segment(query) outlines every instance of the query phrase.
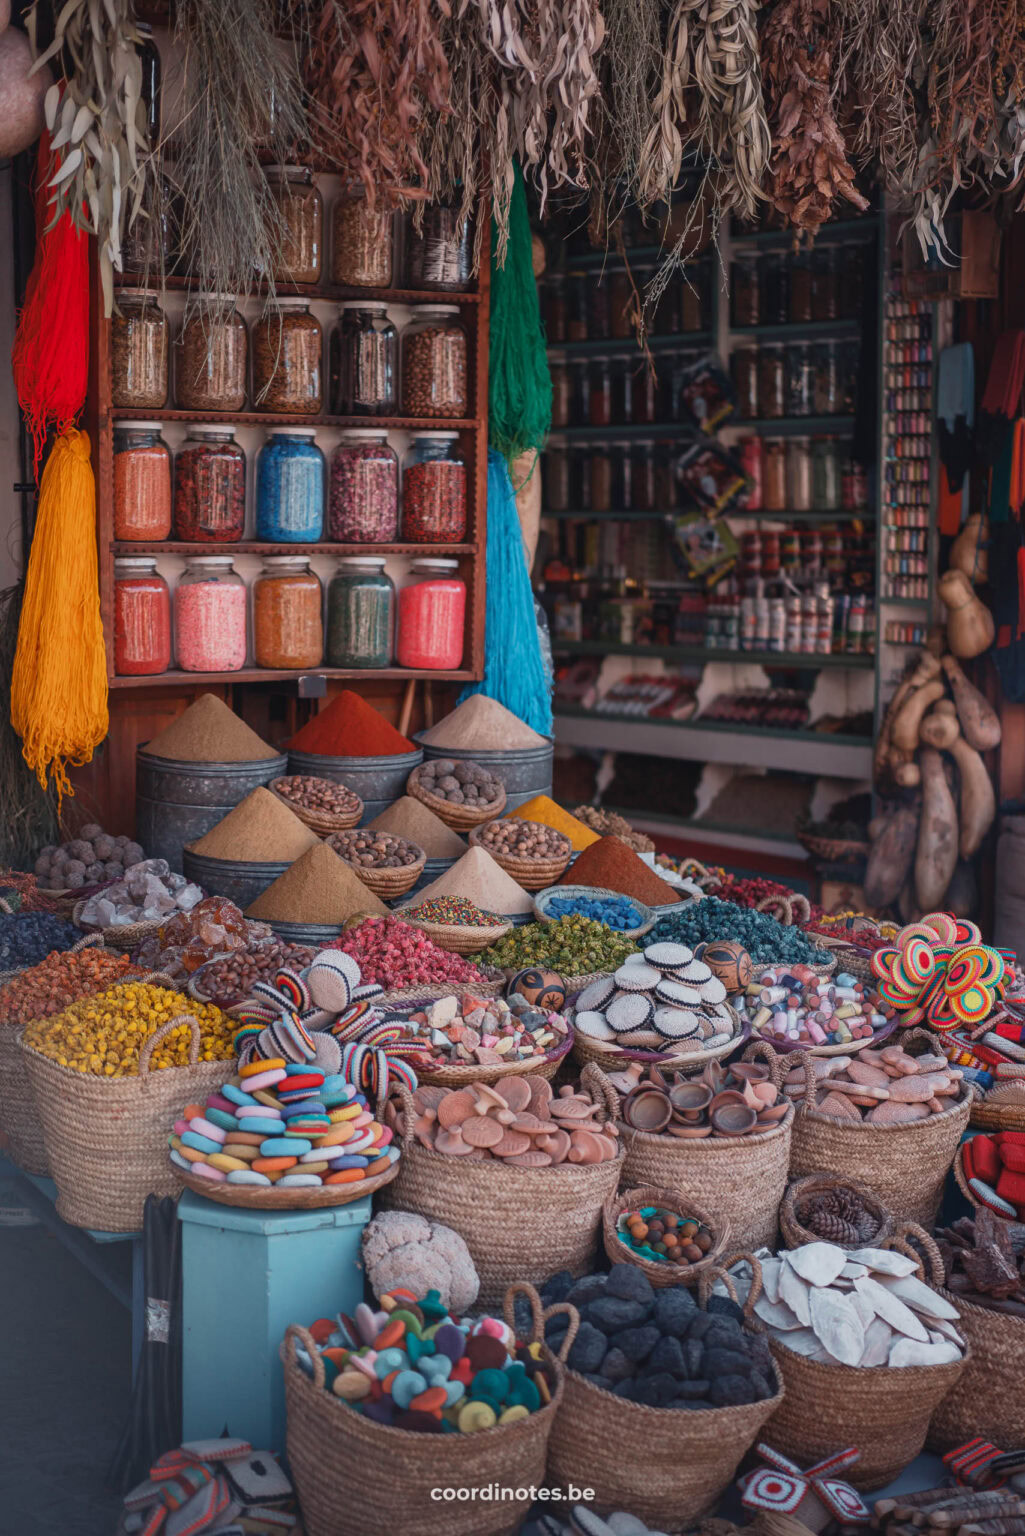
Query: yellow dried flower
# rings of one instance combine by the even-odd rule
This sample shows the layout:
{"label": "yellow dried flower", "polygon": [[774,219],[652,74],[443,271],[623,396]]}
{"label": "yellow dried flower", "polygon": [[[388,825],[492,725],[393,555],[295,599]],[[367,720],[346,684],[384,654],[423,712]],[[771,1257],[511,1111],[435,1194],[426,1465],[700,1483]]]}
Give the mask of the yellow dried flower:
{"label": "yellow dried flower", "polygon": [[[29,1022],[24,1031],[25,1044],[59,1065],[80,1072],[109,1077],[138,1076],[140,1052],[146,1040],[164,1025],[181,1014],[191,1015],[200,1026],[200,1061],[232,1060],[235,1054],[232,1042],[234,1022],[216,1005],[196,1002],[172,989],[134,982],[113,986],[102,993],[74,1003],[58,1015]],[[191,1034],[189,1024],[179,1024],[165,1036],[150,1058],[150,1070],[189,1065]]]}

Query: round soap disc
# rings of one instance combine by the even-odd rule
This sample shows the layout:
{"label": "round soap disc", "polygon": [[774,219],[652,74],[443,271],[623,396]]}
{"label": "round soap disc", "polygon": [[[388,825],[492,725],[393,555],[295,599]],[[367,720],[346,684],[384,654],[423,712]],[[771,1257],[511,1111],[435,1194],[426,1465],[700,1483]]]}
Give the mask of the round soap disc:
{"label": "round soap disc", "polygon": [[652,1019],[654,1010],[651,1000],[643,993],[620,992],[607,1007],[605,1017],[608,1024],[617,1035],[646,1027]]}
{"label": "round soap disc", "polygon": [[725,1001],[727,994],[727,990],[722,980],[713,975],[706,981],[701,983],[699,989],[702,1002],[714,1005]]}
{"label": "round soap disc", "polygon": [[576,1014],[574,1020],[574,1027],[577,1032],[590,1038],[601,1040],[612,1040],[615,1036],[615,1032],[607,1022],[603,1014],[592,1010],[586,1010]]}
{"label": "round soap disc", "polygon": [[684,945],[666,941],[649,945],[643,952],[645,961],[663,971],[673,971],[685,966],[694,959],[692,951]]}
{"label": "round soap disc", "polygon": [[698,1033],[699,1021],[695,1014],[689,1010],[663,1006],[655,1010],[653,1021],[654,1026],[661,1036],[669,1038],[679,1038]]}
{"label": "round soap disc", "polygon": [[597,979],[581,991],[576,1000],[577,1009],[584,1012],[595,1011],[601,1011],[614,995],[616,990],[615,983],[609,975]]}
{"label": "round soap disc", "polygon": [[700,990],[696,987],[666,978],[661,980],[655,989],[655,996],[658,1001],[673,1006],[681,1006],[690,1008],[698,1006],[702,1000]]}
{"label": "round soap disc", "polygon": [[678,972],[678,979],[689,984],[696,985],[706,982],[712,977],[712,972],[709,966],[702,961],[692,960]]}
{"label": "round soap disc", "polygon": [[661,973],[654,967],[641,960],[637,962],[626,962],[614,973],[614,980],[617,986],[626,992],[643,992],[654,988],[661,979]]}

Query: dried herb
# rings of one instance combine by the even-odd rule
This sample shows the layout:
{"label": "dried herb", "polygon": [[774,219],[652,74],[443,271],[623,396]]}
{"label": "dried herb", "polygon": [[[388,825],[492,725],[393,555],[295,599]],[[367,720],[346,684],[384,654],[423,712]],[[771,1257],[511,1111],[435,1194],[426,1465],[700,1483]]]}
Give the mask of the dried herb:
{"label": "dried herb", "polygon": [[638,201],[644,208],[658,201],[667,201],[679,177],[682,163],[687,115],[686,92],[690,73],[689,24],[690,0],[677,0],[672,10],[660,59],[660,80],[650,123],[638,159],[637,184]]}
{"label": "dried herb", "polygon": [[697,147],[718,167],[721,205],[751,218],[757,212],[772,145],[764,107],[756,22],[757,0],[692,0],[693,75],[700,102],[694,137]]}

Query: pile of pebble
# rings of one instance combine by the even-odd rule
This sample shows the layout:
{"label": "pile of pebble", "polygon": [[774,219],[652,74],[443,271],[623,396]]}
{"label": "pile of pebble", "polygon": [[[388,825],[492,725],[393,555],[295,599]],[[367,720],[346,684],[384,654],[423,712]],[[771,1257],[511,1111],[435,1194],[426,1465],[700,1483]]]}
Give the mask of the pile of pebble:
{"label": "pile of pebble", "polygon": [[695,948],[699,943],[720,940],[735,940],[741,943],[756,964],[771,964],[780,962],[812,964],[823,959],[822,954],[797,926],[783,926],[768,915],[709,895],[700,900],[687,903],[677,912],[662,917],[648,937],[650,942],[669,941]]}
{"label": "pile of pebble", "polygon": [[13,914],[0,914],[0,972],[13,971],[36,965],[54,951],[66,951],[84,937],[83,931],[70,922],[46,912],[18,912]]}
{"label": "pile of pebble", "polygon": [[731,996],[731,1001],[741,1018],[749,1023],[753,1033],[784,1050],[831,1045],[845,1045],[874,1037],[876,1032],[888,1026],[893,1009],[880,1007],[869,989],[850,973],[840,973],[826,980],[802,964],[771,966],[757,971],[744,991]]}
{"label": "pile of pebble", "polygon": [[508,919],[499,914],[484,910],[465,898],[453,896],[432,898],[417,905],[403,908],[404,917],[418,922],[460,927],[485,928],[505,925]]}
{"label": "pile of pebble", "polygon": [[396,918],[368,919],[348,931],[329,948],[339,948],[356,960],[363,975],[374,978],[385,990],[400,990],[420,986],[452,983],[459,985],[482,981],[480,969],[459,956],[444,951],[431,940],[424,931]]}
{"label": "pile of pebble", "polygon": [[714,1241],[712,1234],[703,1223],[653,1205],[622,1212],[617,1221],[617,1231],[620,1241],[638,1256],[652,1261],[673,1263],[684,1269],[701,1261],[711,1249]]}
{"label": "pile of pebble", "polygon": [[327,840],[328,845],[348,864],[357,869],[389,869],[406,867],[417,863],[425,858],[424,850],[411,841],[369,828],[362,828],[332,834]]}
{"label": "pile of pebble", "polygon": [[127,870],[145,860],[145,853],[141,846],[125,836],[110,837],[98,824],[88,824],[82,828],[77,837],[60,845],[48,845],[41,850],[35,862],[34,869],[41,889],[78,889],[121,878]]}
{"label": "pile of pebble", "polygon": [[[481,1083],[450,1090],[421,1084],[412,1095],[416,1117],[412,1129],[417,1139],[426,1149],[479,1161],[491,1157],[518,1167],[539,1168],[561,1163],[594,1164],[614,1159],[618,1153],[617,1127],[597,1118],[596,1106],[588,1094],[566,1085],[555,1095],[549,1083],[539,1077],[511,1075],[490,1086]],[[405,1114],[389,1101],[385,1119],[401,1136],[405,1131]]]}
{"label": "pile of pebble", "polygon": [[606,897],[590,897],[582,895],[576,895],[569,897],[554,897],[548,901],[546,911],[554,920],[566,916],[580,915],[620,932],[633,930],[641,926],[644,920],[640,909],[626,896]]}
{"label": "pile of pebble", "polygon": [[[652,1407],[699,1410],[753,1403],[773,1397],[779,1389],[766,1336],[745,1332],[741,1308],[726,1297],[711,1295],[705,1308],[699,1306],[693,1291],[681,1285],[655,1289],[636,1264],[614,1264],[608,1274],[594,1274],[577,1280],[566,1270],[550,1279],[540,1294],[545,1307],[567,1300],[579,1310],[581,1322],[566,1363],[594,1385],[627,1400]],[[557,1352],[569,1322],[560,1312],[546,1324],[546,1342]]]}
{"label": "pile of pebble", "polygon": [[86,900],[79,915],[80,923],[89,928],[121,927],[144,921],[162,920],[177,912],[190,912],[204,897],[202,888],[186,880],[184,876],[171,871],[166,860],[152,859],[135,864],[121,879]]}
{"label": "pile of pebble", "polygon": [[425,761],[416,771],[418,786],[426,793],[437,796],[454,805],[466,805],[475,809],[484,809],[500,800],[504,790],[503,782],[493,773],[481,765],[471,761],[459,761],[440,758]]}
{"label": "pile of pebble", "polygon": [[359,796],[342,784],[314,776],[302,775],[293,775],[276,779],[272,784],[273,791],[290,804],[322,817],[354,815],[360,808],[362,803]]}
{"label": "pile of pebble", "polygon": [[293,1189],[358,1183],[386,1171],[400,1155],[389,1130],[376,1121],[365,1097],[340,1073],[328,1075],[310,1063],[286,1063],[283,1057],[250,1061],[203,1105],[187,1105],[168,1138],[171,1161],[195,1177],[236,1185]]}
{"label": "pile of pebble", "polygon": [[573,847],[565,835],[542,822],[522,820],[515,817],[497,819],[484,825],[476,834],[474,840],[488,852],[500,860],[504,857],[521,859],[544,860],[569,859]]}
{"label": "pile of pebble", "polygon": [[533,1007],[522,995],[515,994],[508,999],[481,999],[470,992],[460,996],[448,995],[410,1014],[407,1023],[409,1032],[429,1042],[431,1050],[427,1060],[436,1067],[469,1065],[500,1066],[514,1061],[527,1062],[544,1056],[566,1041],[570,1025],[562,1014]]}
{"label": "pile of pebble", "polygon": [[615,933],[605,925],[580,916],[558,918],[555,922],[527,924],[517,928],[480,953],[477,959],[481,965],[510,969],[535,966],[552,968],[566,977],[613,971],[637,950],[636,943]]}
{"label": "pile of pebble", "polygon": [[[310,1329],[323,1365],[327,1389],[362,1415],[382,1425],[419,1432],[471,1434],[524,1420],[553,1399],[557,1377],[540,1344],[519,1345],[512,1330],[499,1318],[486,1316],[471,1324],[449,1314],[435,1289],[419,1299],[403,1288],[382,1295],[378,1312],[361,1303],[351,1318],[342,1313],[333,1319],[318,1319]],[[313,1375],[313,1361],[304,1349],[295,1355],[301,1368]]]}
{"label": "pile of pebble", "polygon": [[612,975],[597,979],[578,995],[572,1021],[577,1032],[612,1051],[623,1049],[672,1050],[675,1055],[696,1055],[729,1044],[739,1032],[735,1018],[726,1002],[726,986],[688,947],[671,942],[657,942],[630,956]]}
{"label": "pile of pebble", "polygon": [[[946,1058],[936,1054],[910,1055],[899,1046],[887,1046],[881,1049],[864,1048],[855,1059],[846,1055],[811,1059],[816,1079],[816,1107],[819,1112],[836,1120],[886,1125],[911,1123],[948,1110],[961,1098],[961,1070],[951,1067]],[[805,1071],[799,1067],[789,1072],[783,1088],[788,1096],[800,1099],[806,1094]]]}

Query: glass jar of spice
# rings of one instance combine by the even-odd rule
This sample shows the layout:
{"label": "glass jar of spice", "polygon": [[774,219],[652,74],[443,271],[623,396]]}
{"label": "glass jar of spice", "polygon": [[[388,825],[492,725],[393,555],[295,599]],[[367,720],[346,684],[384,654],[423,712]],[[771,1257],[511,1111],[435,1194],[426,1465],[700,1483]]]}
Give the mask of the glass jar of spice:
{"label": "glass jar of spice", "polygon": [[812,262],[812,318],[816,323],[837,319],[839,305],[837,259],[837,251],[833,248],[828,247],[815,252]]}
{"label": "glass jar of spice", "polygon": [[552,428],[565,427],[570,424],[571,400],[571,387],[570,370],[565,362],[553,362],[550,366],[550,371],[552,394],[551,422]]}
{"label": "glass jar of spice", "polygon": [[458,562],[454,560],[424,559],[413,562],[411,574],[414,580],[399,591],[397,658],[400,667],[433,670],[454,670],[460,666],[463,652],[466,597],[465,583],[457,577]]}
{"label": "glass jar of spice", "polygon": [[168,325],[166,316],[153,295],[122,290],[117,295],[118,309],[112,314],[110,339],[111,357],[111,401],[115,408],[161,409],[167,404],[169,375],[168,354]]}
{"label": "glass jar of spice", "polygon": [[809,438],[804,437],[793,437],[786,442],[786,477],[788,510],[792,512],[804,512],[812,510],[812,476]]}
{"label": "glass jar of spice", "polygon": [[179,335],[176,350],[176,393],[179,408],[186,410],[240,412],[245,406],[248,350],[248,337],[245,324],[229,295],[213,294],[202,298],[202,307],[188,316]]}
{"label": "glass jar of spice", "polygon": [[327,605],[327,665],[341,668],[386,668],[391,665],[394,623],[395,597],[394,585],[385,572],[385,560],[378,557],[349,557],[339,561],[337,573],[329,583]]}
{"label": "glass jar of spice", "polygon": [[114,561],[114,670],[118,676],[156,675],[168,671],[171,659],[171,627],[170,596],[166,581],[157,571],[155,559],[130,557]]}
{"label": "glass jar of spice", "polygon": [[333,283],[349,286],[387,288],[392,285],[394,240],[394,214],[378,205],[372,209],[368,206],[363,189],[359,188],[346,192],[335,201],[332,214],[332,253],[331,274]]}
{"label": "glass jar of spice", "polygon": [[812,489],[812,507],[814,511],[828,512],[838,510],[841,504],[841,481],[839,455],[835,440],[823,437],[815,439],[811,445]]}
{"label": "glass jar of spice", "polygon": [[762,482],[761,505],[766,512],[781,512],[787,509],[787,474],[784,442],[780,439],[771,439],[763,441],[762,466]]}
{"label": "glass jar of spice", "polygon": [[457,306],[438,305],[418,307],[402,338],[402,414],[413,417],[465,417],[468,407],[468,369],[466,333],[459,322]]}
{"label": "glass jar of spice", "polygon": [[357,300],[341,305],[339,321],[332,333],[330,344],[331,397],[333,411],[340,415],[396,415],[398,407],[398,340],[396,328],[387,315],[386,304]]}
{"label": "glass jar of spice", "polygon": [[276,281],[300,284],[315,284],[320,280],[323,249],[323,199],[313,180],[312,170],[306,167],[271,165],[266,167],[268,187],[280,217],[280,228],[275,232],[279,237],[273,274]]}
{"label": "glass jar of spice", "polygon": [[193,426],[175,459],[175,489],[174,518],[175,536],[184,543],[237,542],[244,535],[246,456],[231,427],[211,424]]}
{"label": "glass jar of spice", "polygon": [[258,411],[279,414],[319,413],[322,405],[322,363],[323,335],[319,321],[310,313],[308,300],[300,298],[283,298],[252,323],[253,404]]}
{"label": "glass jar of spice", "polygon": [[634,373],[631,396],[631,420],[633,424],[645,425],[654,423],[658,417],[658,396],[656,375],[646,363],[642,363],[641,367]]}
{"label": "glass jar of spice", "polygon": [[281,670],[290,670],[321,665],[323,656],[322,586],[304,557],[274,556],[265,557],[261,571],[254,584],[253,605],[254,660],[257,666]]}
{"label": "glass jar of spice", "polygon": [[734,259],[730,271],[731,323],[734,327],[758,326],[761,312],[759,279],[756,259],[749,255]]}
{"label": "glass jar of spice", "polygon": [[836,414],[840,408],[840,390],[838,356],[836,342],[827,342],[815,348],[815,375],[814,402],[815,414],[824,416]]}
{"label": "glass jar of spice", "polygon": [[397,452],[390,446],[385,430],[362,429],[344,433],[331,461],[329,512],[329,533],[331,541],[342,543],[392,543],[398,538],[399,477]]}
{"label": "glass jar of spice", "polygon": [[[611,510],[612,502],[612,468],[609,444],[595,444],[590,454],[589,475],[589,509],[596,512],[603,512]],[[620,447],[619,452],[625,451]]]}
{"label": "glass jar of spice", "polygon": [[[742,419],[753,419],[759,416],[759,354],[756,348],[748,347],[735,350],[731,355],[731,368],[736,397],[736,407],[738,416]],[[669,412],[665,414],[669,420]]]}
{"label": "glass jar of spice", "polygon": [[654,442],[641,442],[633,445],[630,455],[631,462],[632,506],[636,511],[651,511],[656,507]]}
{"label": "glass jar of spice", "polygon": [[795,324],[806,324],[812,322],[812,282],[811,259],[807,253],[800,253],[791,260],[788,320]]}
{"label": "glass jar of spice", "polygon": [[173,187],[168,177],[157,169],[147,183],[139,213],[122,241],[122,270],[125,275],[140,278],[143,282],[157,278],[171,270],[175,259],[175,236],[176,224]]}
{"label": "glass jar of spice", "polygon": [[608,275],[609,295],[609,333],[612,338],[621,340],[630,338],[633,333],[631,317],[633,292],[629,277],[625,271],[617,270]]}
{"label": "glass jar of spice", "polygon": [[589,396],[588,419],[591,426],[608,426],[612,420],[612,379],[610,362],[606,359],[595,361],[591,366],[589,372]]}
{"label": "glass jar of spice", "polygon": [[406,227],[406,271],[408,288],[457,291],[466,288],[470,282],[473,264],[472,218],[463,217],[458,206],[442,203],[432,203],[423,207],[421,231],[416,230],[416,215],[409,215]]}
{"label": "glass jar of spice", "polygon": [[262,542],[295,543],[316,542],[323,537],[325,498],[325,459],[315,440],[315,428],[271,428],[257,458],[256,477],[256,537]]}
{"label": "glass jar of spice", "polygon": [[787,375],[787,414],[792,417],[809,416],[813,412],[815,385],[813,357],[811,349],[806,343],[788,347],[786,353]]}
{"label": "glass jar of spice", "polygon": [[582,341],[588,339],[587,275],[580,270],[567,272],[567,341]]}
{"label": "glass jar of spice", "polygon": [[570,468],[568,451],[564,446],[548,444],[542,458],[543,488],[543,507],[549,511],[565,511],[570,509]]}
{"label": "glass jar of spice", "polygon": [[789,271],[787,258],[779,253],[765,256],[760,264],[761,310],[761,324],[785,324],[789,317]]}
{"label": "glass jar of spice", "polygon": [[567,339],[567,313],[565,283],[563,275],[554,273],[547,276],[545,292],[544,313],[545,328],[549,346],[564,343]]}
{"label": "glass jar of spice", "polygon": [[417,434],[403,462],[401,539],[405,542],[440,543],[457,543],[465,539],[467,523],[467,476],[465,459],[459,447],[457,433],[452,432]]}
{"label": "glass jar of spice", "polygon": [[758,409],[761,417],[771,419],[783,418],[786,412],[785,363],[783,345],[770,344],[760,348],[758,382]]}
{"label": "glass jar of spice", "polygon": [[170,537],[172,498],[171,454],[157,423],[124,421],[115,423],[113,445],[113,530],[115,541],[162,541]]}
{"label": "glass jar of spice", "polygon": [[247,645],[247,604],[245,583],[235,570],[230,556],[199,556],[188,559],[174,595],[175,635],[178,665],[182,670],[198,672],[229,672],[241,670],[245,665]]}
{"label": "glass jar of spice", "polygon": [[706,318],[710,308],[708,267],[703,263],[696,268],[684,274],[680,295],[680,328],[684,333],[691,334],[702,331],[709,326]]}

